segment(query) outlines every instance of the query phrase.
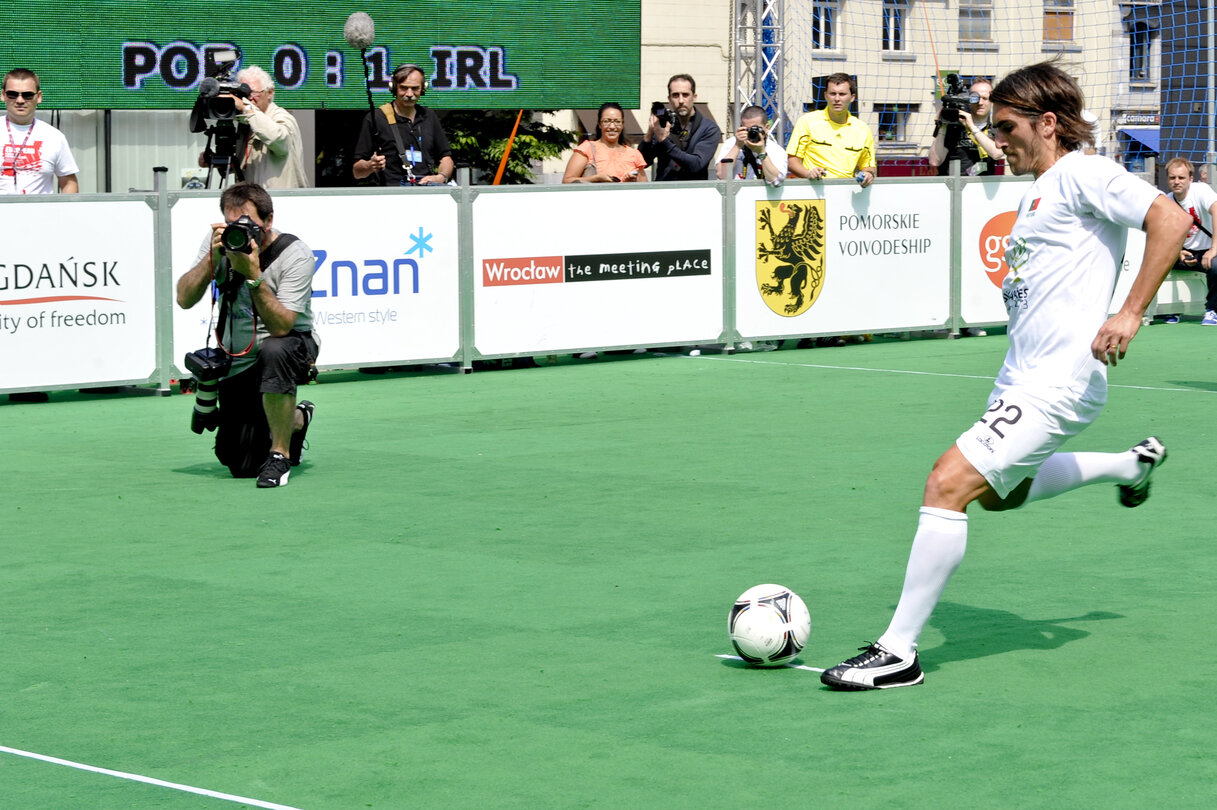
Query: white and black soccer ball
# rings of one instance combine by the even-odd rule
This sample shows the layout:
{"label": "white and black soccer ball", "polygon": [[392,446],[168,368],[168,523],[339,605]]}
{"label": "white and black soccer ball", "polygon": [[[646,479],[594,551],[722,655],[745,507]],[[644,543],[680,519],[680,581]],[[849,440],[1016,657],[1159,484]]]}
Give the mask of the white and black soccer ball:
{"label": "white and black soccer ball", "polygon": [[730,640],[738,656],[749,665],[761,667],[776,667],[789,663],[802,651],[809,639],[811,627],[810,614],[803,600],[788,588],[775,584],[763,584],[750,588],[738,597],[730,610],[728,626]]}

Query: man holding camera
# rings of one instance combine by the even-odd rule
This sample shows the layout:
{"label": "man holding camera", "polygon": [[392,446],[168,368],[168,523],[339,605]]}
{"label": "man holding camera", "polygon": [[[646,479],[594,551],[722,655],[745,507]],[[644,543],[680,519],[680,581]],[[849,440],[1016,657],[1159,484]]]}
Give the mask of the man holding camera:
{"label": "man holding camera", "polygon": [[[971,86],[966,101],[966,110],[961,87],[949,87],[935,125],[934,138],[929,151],[929,163],[936,166],[939,177],[949,175],[952,161],[960,161],[960,174],[972,176],[987,176],[996,174],[996,163],[1004,158],[1004,154],[994,141],[990,133],[991,94],[992,86],[988,80],[978,79]],[[958,78],[952,73],[948,81],[958,82]]]}
{"label": "man holding camera", "polygon": [[291,113],[274,103],[275,90],[273,80],[261,67],[253,65],[237,73],[237,82],[247,85],[250,90],[249,98],[241,99],[235,98],[237,113],[236,118],[249,129],[242,165],[244,180],[268,188],[303,188],[309,185],[303,162],[303,147],[299,124]]}
{"label": "man holding camera", "polygon": [[825,84],[826,105],[823,109],[806,113],[797,120],[789,141],[788,171],[795,176],[815,180],[824,178],[837,179],[855,178],[864,189],[873,182],[877,174],[873,133],[868,126],[850,112],[850,108],[857,95],[857,82],[849,74],[838,72],[827,77]]}
{"label": "man holding camera", "polygon": [[425,74],[419,66],[407,63],[400,66],[393,72],[390,87],[395,99],[368,114],[359,133],[352,172],[355,179],[362,180],[374,174],[383,178],[384,185],[390,186],[447,184],[452,178],[455,168],[448,139],[435,113],[417,102],[426,92]]}
{"label": "man holding camera", "polygon": [[726,179],[730,175],[740,179],[761,179],[773,186],[781,185],[787,174],[788,159],[785,150],[770,136],[766,127],[766,115],[763,107],[752,105],[742,111],[739,124],[734,136],[728,139],[721,147],[716,158],[716,172],[719,179]]}
{"label": "man holding camera", "polygon": [[258,184],[237,183],[224,190],[219,201],[225,221],[212,224],[194,266],[177,281],[177,303],[186,310],[194,306],[210,286],[220,309],[215,332],[219,349],[206,349],[187,355],[186,364],[199,380],[199,392],[191,423],[196,433],[217,428],[215,455],[238,477],[256,477],[259,489],[286,485],[291,467],[299,464],[314,407],[310,401],[296,402],[297,386],[313,379],[318,348],[311,317],[312,279],[315,267],[313,252],[296,237],[273,228],[273,206],[269,193]]}
{"label": "man holding camera", "polygon": [[668,99],[670,109],[657,102],[653,105],[648,128],[638,149],[648,164],[655,163],[654,181],[710,180],[709,167],[723,135],[718,126],[696,112],[696,87],[694,79],[689,74],[677,74],[668,81]]}

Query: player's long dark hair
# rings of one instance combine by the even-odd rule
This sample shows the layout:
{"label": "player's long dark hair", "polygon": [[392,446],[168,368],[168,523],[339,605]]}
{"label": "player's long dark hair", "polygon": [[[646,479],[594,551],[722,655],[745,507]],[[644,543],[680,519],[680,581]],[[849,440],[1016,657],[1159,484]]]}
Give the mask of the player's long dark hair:
{"label": "player's long dark hair", "polygon": [[1056,136],[1059,145],[1068,152],[1093,144],[1094,136],[1092,125],[1083,118],[1084,96],[1077,83],[1050,60],[1021,68],[1007,75],[992,90],[990,99],[993,104],[1007,106],[1026,118],[1036,118],[1046,112],[1053,112],[1057,119]]}
{"label": "player's long dark hair", "polygon": [[610,109],[614,109],[621,113],[622,119],[622,128],[619,137],[619,144],[626,146],[632,146],[625,132],[625,123],[626,117],[624,111],[620,105],[614,102],[606,102],[600,106],[597,112],[596,122],[596,128],[592,140],[601,140],[602,136],[602,132],[599,123],[604,111]]}

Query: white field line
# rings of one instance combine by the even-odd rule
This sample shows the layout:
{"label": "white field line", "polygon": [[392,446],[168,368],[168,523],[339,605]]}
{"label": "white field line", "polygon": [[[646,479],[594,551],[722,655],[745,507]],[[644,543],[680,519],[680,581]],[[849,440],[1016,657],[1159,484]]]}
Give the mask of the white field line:
{"label": "white field line", "polygon": [[0,745],[0,752],[85,771],[172,789],[218,799],[244,804],[269,810],[300,810],[293,807],[166,781],[154,778],[90,765]]}
{"label": "white field line", "polygon": [[[817,668],[804,665],[795,665],[787,664],[780,667],[774,667],[774,669],[781,668],[790,668],[820,673],[824,672],[825,670],[821,668]],[[722,659],[741,661],[744,660],[737,656],[726,654],[717,654],[715,657]]]}
{"label": "white field line", "polygon": [[[754,359],[723,355],[703,355],[692,359],[701,359],[719,362],[734,362],[792,367],[858,371],[880,373],[985,380],[991,381],[995,380],[995,375],[972,375],[941,372],[923,371],[805,363],[794,363]],[[1109,388],[1137,390],[1192,393],[1214,395],[1217,391],[1178,387],[1161,387],[1117,384],[1109,383]]]}

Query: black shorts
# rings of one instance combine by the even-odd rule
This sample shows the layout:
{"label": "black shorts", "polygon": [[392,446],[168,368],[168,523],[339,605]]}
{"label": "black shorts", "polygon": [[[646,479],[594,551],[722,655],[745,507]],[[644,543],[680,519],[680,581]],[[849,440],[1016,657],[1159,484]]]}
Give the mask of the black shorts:
{"label": "black shorts", "polygon": [[217,458],[228,467],[235,478],[254,477],[270,453],[271,436],[262,401],[262,393],[296,395],[297,385],[307,383],[311,378],[318,347],[310,334],[293,331],[286,336],[265,339],[260,343],[257,361],[254,366],[234,376],[222,380],[219,385],[219,423],[216,436],[215,453]]}
{"label": "black shorts", "polygon": [[311,334],[293,330],[284,336],[263,338],[258,347],[258,358],[254,368],[260,370],[260,393],[267,393],[295,395],[298,384],[305,384],[312,379],[312,368],[317,356],[318,348]]}

